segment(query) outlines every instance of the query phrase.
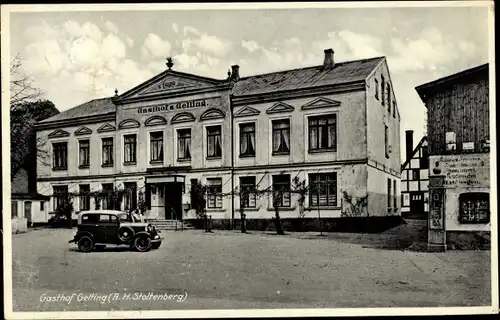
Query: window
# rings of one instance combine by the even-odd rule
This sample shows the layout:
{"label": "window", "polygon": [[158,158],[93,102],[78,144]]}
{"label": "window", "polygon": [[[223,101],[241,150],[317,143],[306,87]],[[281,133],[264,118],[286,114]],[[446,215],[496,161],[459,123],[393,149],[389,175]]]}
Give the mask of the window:
{"label": "window", "polygon": [[187,160],[191,159],[190,147],[191,145],[191,129],[179,129],[178,132],[178,160]]}
{"label": "window", "polygon": [[391,89],[389,84],[386,85],[387,95],[387,106],[389,114],[390,116],[391,112],[392,101],[391,98]]}
{"label": "window", "polygon": [[320,116],[310,117],[308,122],[309,126],[309,151],[336,150],[336,115],[324,115]]}
{"label": "window", "polygon": [[124,182],[124,187],[126,191],[124,195],[124,210],[132,210],[137,208],[137,183],[135,182]]}
{"label": "window", "polygon": [[69,194],[68,193],[68,186],[54,186],[53,189],[53,195],[54,199],[53,204],[53,210],[55,211],[62,207],[64,203],[65,199],[65,195]]}
{"label": "window", "polygon": [[80,205],[80,211],[83,211],[90,210],[90,185],[86,184],[87,185],[79,185]]}
{"label": "window", "polygon": [[255,192],[256,188],[256,179],[253,175],[253,177],[240,177],[240,206],[244,208],[255,208],[256,206],[256,196]]}
{"label": "window", "polygon": [[45,210],[45,201],[40,201],[40,210],[43,211]]}
{"label": "window", "polygon": [[393,199],[394,209],[397,209],[397,185],[396,180],[393,180],[393,192],[394,194]]}
{"label": "window", "polygon": [[56,170],[66,170],[67,168],[67,142],[61,142],[59,143],[53,143],[53,169]]}
{"label": "window", "polygon": [[385,154],[386,158],[388,158],[390,157],[390,153],[389,136],[389,129],[387,125],[385,125],[385,129],[384,132],[385,136],[384,140],[385,142]]}
{"label": "window", "polygon": [[245,157],[251,157],[255,156],[255,123],[246,123],[244,124],[240,124],[240,156]]}
{"label": "window", "polygon": [[79,143],[79,166],[82,167],[89,167],[90,161],[90,141],[88,140],[80,140]]}
{"label": "window", "polygon": [[489,193],[465,193],[459,195],[459,219],[460,223],[490,223]]}
{"label": "window", "polygon": [[137,143],[136,136],[137,135],[134,134],[130,135],[125,135],[124,138],[124,163],[136,163],[136,151]]}
{"label": "window", "polygon": [[392,202],[391,199],[392,196],[391,191],[391,179],[387,179],[387,199],[388,207],[390,210]]}
{"label": "window", "polygon": [[108,223],[117,222],[117,217],[112,215],[105,214],[101,214],[97,217],[99,217],[98,222],[101,223]]}
{"label": "window", "polygon": [[381,75],[381,102],[383,106],[385,103],[385,79],[383,75]]}
{"label": "window", "polygon": [[210,178],[208,179],[207,180],[207,207],[210,208],[222,208],[222,179],[220,178]]}
{"label": "window", "polygon": [[102,165],[104,166],[108,166],[113,164],[113,138],[111,137],[109,138],[102,138]]}
{"label": "window", "polygon": [[16,201],[12,201],[11,204],[11,217],[14,218],[18,217],[18,202]]}
{"label": "window", "polygon": [[310,206],[337,206],[337,173],[322,173],[320,174],[310,174],[309,177],[310,190],[309,195],[309,200]]}
{"label": "window", "polygon": [[210,158],[218,158],[222,156],[221,133],[222,131],[221,126],[209,126],[211,127],[207,127],[207,157]]}
{"label": "window", "polygon": [[290,207],[291,203],[290,198],[291,198],[290,183],[290,175],[279,175],[277,176],[273,176],[273,207],[277,206],[280,207]]}
{"label": "window", "polygon": [[379,99],[379,83],[377,79],[373,80],[375,81],[375,97],[378,101]]}
{"label": "window", "polygon": [[290,119],[284,119],[282,120],[272,120],[272,140],[273,154],[290,154]]}
{"label": "window", "polygon": [[412,172],[412,179],[413,181],[417,181],[420,180],[420,170],[418,169],[413,169]]}
{"label": "window", "polygon": [[150,160],[153,162],[163,162],[164,155],[163,152],[163,132],[151,132],[150,135],[150,153],[151,151]]}
{"label": "window", "polygon": [[422,169],[429,169],[429,161],[428,146],[423,146],[421,150],[422,150],[422,154],[420,160],[420,166],[418,166]]}
{"label": "window", "polygon": [[102,202],[102,209],[105,210],[112,210],[114,209],[114,205],[111,193],[114,189],[113,184],[111,183],[107,184],[102,184],[102,190],[105,195],[104,196]]}
{"label": "window", "polygon": [[397,108],[395,100],[393,100],[393,113],[392,111],[393,118],[396,118],[396,106]]}

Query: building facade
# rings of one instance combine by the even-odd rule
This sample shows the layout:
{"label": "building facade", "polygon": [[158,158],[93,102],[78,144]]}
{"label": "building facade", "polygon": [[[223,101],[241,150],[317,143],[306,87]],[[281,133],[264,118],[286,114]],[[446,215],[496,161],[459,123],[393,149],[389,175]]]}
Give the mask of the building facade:
{"label": "building facade", "polygon": [[[51,206],[54,210],[58,204],[58,194],[65,192],[83,192],[124,186],[135,191],[127,194],[121,208],[128,209],[137,205],[138,197],[144,196],[147,207],[146,216],[151,219],[188,220],[197,218],[190,199],[191,185],[200,182],[207,187],[207,214],[225,227],[234,227],[243,205],[248,221],[270,220],[274,213],[272,193],[261,197],[250,191],[240,199],[238,190],[283,190],[283,196],[279,204],[282,219],[298,218],[297,195],[290,190],[295,177],[317,188],[305,198],[306,218],[314,219],[320,209],[322,219],[333,219],[351,216],[399,216],[400,190],[399,130],[400,118],[385,57],[335,63],[333,50],[327,49],[323,65],[241,78],[238,66],[233,66],[227,79],[219,80],[174,71],[169,61],[167,70],[142,84],[118,96],[88,102],[41,122],[37,128],[38,137],[49,142],[46,149],[53,157],[53,167],[39,164],[38,189],[40,193],[52,195]],[[74,202],[77,210],[94,209],[96,204],[87,197],[81,196]],[[345,195],[353,201],[364,197],[368,200],[361,210],[353,210]]]}
{"label": "building facade", "polygon": [[445,249],[447,244],[455,243],[466,234],[481,235],[485,242],[489,240],[490,222],[490,166],[489,143],[490,136],[489,123],[489,80],[488,65],[486,64],[419,86],[416,89],[428,110],[429,185],[430,191],[429,248]]}
{"label": "building facade", "polygon": [[413,130],[407,130],[405,139],[406,141],[406,159],[401,167],[401,210],[403,218],[427,219],[429,208],[428,176],[429,160],[427,139],[424,135],[415,148],[413,148]]}

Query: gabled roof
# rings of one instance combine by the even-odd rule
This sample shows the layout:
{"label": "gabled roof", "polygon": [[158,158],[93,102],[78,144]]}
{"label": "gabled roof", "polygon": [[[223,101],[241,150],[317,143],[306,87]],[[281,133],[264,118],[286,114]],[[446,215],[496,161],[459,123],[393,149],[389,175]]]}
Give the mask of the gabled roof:
{"label": "gabled roof", "polygon": [[316,87],[327,85],[335,85],[361,81],[367,78],[377,65],[385,59],[384,57],[376,57],[374,58],[336,63],[333,69],[324,69],[322,65],[318,66],[283,71],[240,78],[234,85],[232,92],[233,96],[243,96],[269,93],[279,91],[286,91]]}
{"label": "gabled roof", "polygon": [[427,136],[424,136],[417,145],[412,152],[409,158],[407,158],[403,164],[402,163],[401,170],[402,170],[406,167],[413,158],[418,151],[422,146],[425,141],[427,141]]}
{"label": "gabled roof", "polygon": [[83,117],[95,116],[99,115],[103,115],[115,112],[116,108],[112,101],[111,96],[106,98],[96,99],[86,102],[75,107],[64,111],[58,114],[39,122],[41,124],[50,122],[59,121],[70,119],[75,119]]}
{"label": "gabled roof", "polygon": [[424,102],[427,94],[439,88],[443,88],[456,83],[473,81],[477,76],[484,76],[488,79],[489,64],[488,63],[472,68],[464,70],[454,74],[420,85],[415,88],[415,89],[421,98]]}

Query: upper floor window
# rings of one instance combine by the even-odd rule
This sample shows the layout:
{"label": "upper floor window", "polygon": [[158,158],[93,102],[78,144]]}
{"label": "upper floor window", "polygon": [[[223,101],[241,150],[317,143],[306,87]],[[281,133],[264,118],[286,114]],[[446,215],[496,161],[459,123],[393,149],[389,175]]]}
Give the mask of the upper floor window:
{"label": "upper floor window", "polygon": [[375,83],[375,97],[378,101],[379,99],[379,83],[377,79],[374,79]]}
{"label": "upper floor window", "polygon": [[280,207],[290,207],[291,203],[290,175],[283,175],[273,176],[273,207],[277,206]]}
{"label": "upper floor window", "polygon": [[79,143],[79,166],[82,167],[89,167],[90,161],[90,141],[88,140],[80,140]]}
{"label": "upper floor window", "polygon": [[240,125],[240,156],[247,157],[251,157],[255,156],[255,123],[245,123]]}
{"label": "upper floor window", "polygon": [[309,126],[309,151],[336,150],[336,114],[331,115],[326,115],[310,117],[308,122]]}
{"label": "upper floor window", "polygon": [[67,142],[61,142],[57,143],[53,143],[53,169],[56,170],[63,170],[67,169],[67,155],[68,151],[67,146]]}
{"label": "upper floor window", "polygon": [[384,134],[385,152],[386,159],[390,157],[390,148],[391,148],[389,140],[389,129],[387,125],[385,125]]}
{"label": "upper floor window", "polygon": [[222,129],[220,125],[216,126],[213,126],[207,127],[207,157],[212,158],[218,158],[222,156],[222,144],[221,140],[222,136]]}
{"label": "upper floor window", "polygon": [[55,211],[62,207],[68,193],[68,186],[66,185],[64,186],[53,186],[53,210]]}
{"label": "upper floor window", "polygon": [[310,190],[309,193],[309,200],[310,206],[337,206],[337,173],[320,173],[318,174],[310,174],[309,177]]}
{"label": "upper floor window", "polygon": [[178,160],[187,160],[191,159],[191,129],[179,129],[178,132]]}
{"label": "upper floor window", "polygon": [[387,107],[389,115],[391,114],[392,99],[391,94],[391,89],[389,84],[388,82],[386,86],[387,96]]}
{"label": "upper floor window", "polygon": [[102,138],[102,165],[104,166],[108,166],[113,164],[113,139],[114,138],[111,137],[107,138]]}
{"label": "upper floor window", "polygon": [[150,135],[150,160],[153,162],[162,162],[164,157],[163,150],[163,132],[151,132]]}
{"label": "upper floor window", "polygon": [[246,177],[240,177],[240,206],[244,208],[256,208],[256,196],[255,192],[256,188],[256,180],[255,176],[248,176]]}
{"label": "upper floor window", "polygon": [[79,185],[80,205],[80,210],[83,211],[90,210],[90,185],[88,184],[84,184],[86,185]]}
{"label": "upper floor window", "polygon": [[136,155],[137,149],[137,138],[135,134],[130,134],[132,135],[125,135],[124,138],[124,163],[136,163],[137,159],[137,153]]}
{"label": "upper floor window", "polygon": [[383,106],[385,103],[385,79],[383,75],[381,75],[381,102]]}
{"label": "upper floor window", "polygon": [[222,179],[220,178],[210,178],[208,179],[207,180],[207,207],[210,208],[222,208]]}
{"label": "upper floor window", "polygon": [[281,120],[272,120],[272,138],[273,154],[290,154],[290,119],[283,119]]}

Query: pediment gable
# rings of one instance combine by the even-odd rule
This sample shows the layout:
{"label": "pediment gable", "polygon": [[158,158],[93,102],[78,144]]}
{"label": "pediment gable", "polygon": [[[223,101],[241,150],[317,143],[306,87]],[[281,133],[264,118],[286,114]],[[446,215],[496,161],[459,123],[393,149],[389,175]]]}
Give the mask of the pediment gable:
{"label": "pediment gable", "polygon": [[109,132],[115,131],[116,129],[113,125],[109,124],[105,124],[103,125],[97,129],[97,131],[98,133]]}
{"label": "pediment gable", "polygon": [[203,113],[200,118],[200,120],[208,120],[225,118],[225,114],[224,112],[220,110],[215,108],[211,108]]}
{"label": "pediment gable", "polygon": [[66,137],[70,136],[70,133],[66,131],[61,129],[58,129],[52,132],[48,135],[48,138],[55,138]]}
{"label": "pediment gable", "polygon": [[74,135],[78,136],[83,135],[88,135],[92,133],[92,130],[87,127],[83,126],[81,127],[74,132]]}
{"label": "pediment gable", "polygon": [[268,109],[266,111],[267,114],[279,113],[290,112],[294,111],[295,108],[292,106],[288,104],[281,102],[279,102],[275,104]]}
{"label": "pediment gable", "polygon": [[149,126],[164,125],[168,122],[167,121],[164,117],[160,116],[153,116],[149,118],[145,121],[145,126]]}
{"label": "pediment gable", "polygon": [[194,122],[196,118],[195,117],[193,114],[186,112],[182,112],[184,113],[180,113],[174,116],[171,121],[172,124],[179,123],[190,122]]}
{"label": "pediment gable", "polygon": [[255,116],[260,114],[260,111],[254,108],[247,106],[245,106],[236,112],[233,116],[236,117],[242,117],[251,116]]}
{"label": "pediment gable", "polygon": [[140,123],[137,121],[133,119],[128,119],[121,121],[119,125],[119,129],[123,129],[136,128],[140,127]]}
{"label": "pediment gable", "polygon": [[322,97],[319,97],[303,105],[301,109],[304,110],[321,108],[332,107],[336,107],[340,106],[341,102]]}
{"label": "pediment gable", "polygon": [[130,90],[121,95],[118,99],[123,99],[160,94],[180,92],[187,90],[193,90],[211,87],[222,83],[222,80],[218,80],[180,72],[168,70]]}

